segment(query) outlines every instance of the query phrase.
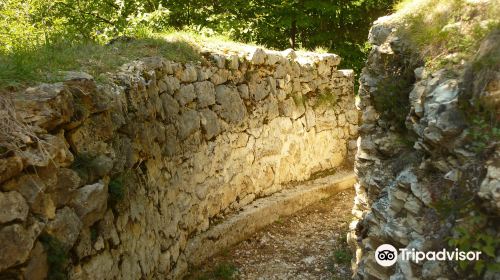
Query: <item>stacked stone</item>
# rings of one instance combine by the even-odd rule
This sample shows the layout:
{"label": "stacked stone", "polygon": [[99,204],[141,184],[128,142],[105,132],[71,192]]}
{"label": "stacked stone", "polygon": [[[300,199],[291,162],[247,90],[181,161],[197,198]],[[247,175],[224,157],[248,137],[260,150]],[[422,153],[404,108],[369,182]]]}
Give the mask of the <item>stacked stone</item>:
{"label": "stacked stone", "polygon": [[[404,132],[397,130],[392,121],[385,118],[375,109],[374,100],[386,80],[395,78],[401,68],[390,67],[396,65],[400,66],[411,60],[408,45],[396,35],[397,18],[385,17],[378,20],[371,29],[369,39],[373,47],[361,76],[358,107],[362,113],[355,165],[358,181],[353,212],[357,219],[350,225],[349,242],[357,249],[353,265],[356,279],[462,279],[463,275],[451,268],[452,262],[429,260],[418,263],[399,258],[393,267],[384,267],[377,264],[374,255],[376,248],[383,244],[390,244],[398,248],[421,251],[439,251],[446,247],[446,237],[454,221],[441,220],[435,209],[436,203],[453,188],[464,184],[469,181],[482,179],[466,172],[479,156],[468,147],[465,115],[461,112],[459,101],[463,77],[444,70],[429,73],[426,68],[413,64],[415,82],[408,94],[409,110],[407,114]],[[492,210],[498,212],[500,174],[499,170],[500,148],[497,147],[490,160],[485,162],[486,175],[477,193]],[[498,275],[489,272],[484,275],[484,279],[497,279]],[[500,236],[498,230],[491,228],[490,234]],[[490,83],[499,83],[497,78]]]}
{"label": "stacked stone", "polygon": [[68,72],[65,82],[41,85],[13,94],[12,99],[18,120],[31,130],[36,137],[21,137],[23,143],[16,152],[2,155],[0,166],[0,275],[19,275],[31,279],[42,279],[47,273],[48,237],[53,238],[68,255],[68,276],[73,279],[105,279],[178,278],[188,269],[184,250],[192,237],[208,229],[213,223],[258,198],[272,194],[284,188],[289,182],[306,180],[314,173],[337,168],[350,158],[357,132],[358,114],[354,107],[353,74],[351,70],[336,70],[341,58],[332,54],[297,53],[293,51],[275,52],[255,48],[248,52],[228,55],[207,51],[201,63],[178,63],[157,57],[142,59],[125,65],[111,76],[113,83],[99,86],[87,73]]}

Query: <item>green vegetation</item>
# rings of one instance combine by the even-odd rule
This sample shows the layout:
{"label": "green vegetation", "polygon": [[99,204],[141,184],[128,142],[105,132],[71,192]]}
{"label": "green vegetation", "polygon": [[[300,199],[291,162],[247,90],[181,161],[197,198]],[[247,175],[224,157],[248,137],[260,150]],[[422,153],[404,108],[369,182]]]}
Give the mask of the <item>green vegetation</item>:
{"label": "green vegetation", "polygon": [[22,49],[18,49],[14,52],[0,53],[0,84],[10,86],[37,81],[48,82],[60,80],[60,71],[79,70],[86,72],[97,78],[102,74],[109,72],[125,63],[142,57],[153,56],[162,56],[172,60],[183,62],[200,60],[200,55],[196,45],[197,40],[201,40],[200,36],[186,32],[177,32],[179,33],[149,34],[130,40],[118,40],[109,45],[103,45],[96,42],[76,43],[71,44],[63,41],[48,45]]}
{"label": "green vegetation", "polygon": [[96,242],[98,237],[98,232],[97,223],[93,225],[92,225],[89,230],[90,230],[90,238],[92,243]]}
{"label": "green vegetation", "polygon": [[405,0],[395,5],[399,15],[403,20],[398,30],[399,35],[413,43],[415,49],[425,61],[427,67],[434,70],[449,66],[459,65],[464,60],[468,60],[477,49],[479,42],[494,29],[500,27],[500,7],[496,1],[485,3],[478,1],[474,3],[461,0],[425,0],[421,1]]}
{"label": "green vegetation", "polygon": [[[181,61],[188,60],[197,60],[197,53],[190,39],[203,36],[220,36],[247,43],[256,43],[269,48],[282,49],[289,48],[315,50],[319,52],[335,52],[343,57],[343,68],[353,68],[359,74],[368,50],[365,42],[370,24],[378,17],[389,12],[395,0],[360,0],[352,1],[330,0],[223,0],[219,1],[163,0],[142,1],[138,0],[97,1],[85,0],[62,0],[58,1],[38,0],[5,0],[0,3],[0,27],[3,31],[0,35],[0,84],[10,86],[39,81],[55,81],[59,71],[80,69],[98,77],[129,60],[150,55],[161,55]],[[165,40],[165,33],[172,34],[180,30],[193,30],[181,33],[184,40]]]}
{"label": "green vegetation", "polygon": [[[451,230],[451,234],[448,238],[448,244],[452,249],[457,248],[462,251],[482,251],[480,260],[475,262],[465,261],[459,261],[458,266],[461,270],[473,277],[483,276],[486,271],[500,272],[500,264],[495,262],[496,256],[496,251],[500,246],[500,240],[487,228],[495,228],[500,221],[500,217],[494,216],[485,209],[480,199],[474,196],[472,192],[467,190],[465,183],[462,183],[458,190],[461,198],[455,199],[444,197],[433,206],[444,220],[452,218],[455,223]],[[460,178],[461,181],[467,178]]]}
{"label": "green vegetation", "polygon": [[487,119],[476,116],[471,119],[472,123],[469,134],[472,138],[471,144],[473,152],[481,153],[487,148],[489,144],[493,143],[495,141],[500,139],[500,124],[498,123],[493,124],[489,121]]}
{"label": "green vegetation", "polygon": [[294,93],[292,97],[295,105],[297,106],[301,106],[305,105],[305,100],[306,102],[307,95],[305,96],[300,93]]}
{"label": "green vegetation", "polygon": [[109,195],[108,200],[109,200],[109,204],[113,207],[121,201],[122,201],[126,194],[127,189],[126,188],[126,177],[129,177],[124,174],[121,174],[110,181],[108,185],[108,191]]}
{"label": "green vegetation", "polygon": [[61,280],[67,279],[67,275],[65,270],[68,262],[68,256],[61,242],[56,238],[48,234],[42,234],[39,238],[47,252],[47,261],[49,266],[48,279]]}
{"label": "green vegetation", "polygon": [[338,96],[334,93],[330,91],[328,91],[321,94],[319,94],[318,99],[316,103],[316,106],[320,107],[321,106],[330,106],[332,107],[336,105],[338,101]]}
{"label": "green vegetation", "polygon": [[83,178],[87,178],[98,166],[96,162],[96,158],[86,153],[81,153],[76,155],[72,165],[71,166],[72,169],[76,171],[79,175],[79,176]]}
{"label": "green vegetation", "polygon": [[349,264],[352,258],[352,256],[350,250],[346,249],[338,249],[334,251],[333,256],[336,263],[345,264]]}
{"label": "green vegetation", "polygon": [[238,271],[235,265],[230,263],[220,263],[212,270],[196,276],[195,277],[194,279],[201,280],[227,280],[236,279],[237,271]]}
{"label": "green vegetation", "polygon": [[409,111],[410,106],[408,96],[414,84],[415,80],[411,65],[397,65],[390,68],[393,69],[391,75],[379,82],[377,90],[373,97],[374,108],[379,112],[381,112],[383,118],[393,123],[399,131],[404,131],[406,127],[405,126],[406,116]]}

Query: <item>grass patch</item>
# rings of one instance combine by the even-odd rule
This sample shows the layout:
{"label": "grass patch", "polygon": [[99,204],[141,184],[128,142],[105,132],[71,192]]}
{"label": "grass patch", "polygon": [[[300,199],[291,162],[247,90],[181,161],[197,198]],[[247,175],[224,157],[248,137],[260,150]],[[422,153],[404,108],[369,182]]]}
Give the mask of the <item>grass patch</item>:
{"label": "grass patch", "polygon": [[78,43],[56,42],[49,45],[29,46],[22,48],[17,48],[7,52],[0,53],[0,89],[10,87],[19,87],[34,84],[40,82],[57,82],[63,78],[59,71],[82,71],[94,76],[97,80],[102,81],[106,79],[102,74],[111,72],[120,66],[128,62],[145,57],[160,56],[178,62],[201,61],[201,46],[217,49],[226,52],[233,48],[240,48],[241,44],[235,43],[223,36],[205,37],[190,31],[170,31],[163,33],[155,33],[147,32],[138,35],[134,38],[117,39],[106,45],[91,41]]}
{"label": "grass patch", "polygon": [[236,277],[238,269],[237,268],[234,264],[228,263],[220,263],[214,268],[210,271],[201,274],[189,279],[204,280],[228,280],[237,279]]}
{"label": "grass patch", "polygon": [[305,96],[300,93],[295,93],[292,97],[294,102],[296,106],[302,106],[304,105],[306,100]]}
{"label": "grass patch", "polygon": [[336,263],[343,264],[349,264],[352,258],[350,251],[343,248],[339,249],[336,249],[333,254],[334,259]]}
{"label": "grass patch", "polygon": [[397,12],[396,16],[402,19],[402,23],[398,28],[398,35],[410,41],[417,51],[426,62],[426,67],[435,70],[448,66],[457,65],[469,59],[477,49],[478,43],[493,30],[500,28],[500,8],[497,1],[490,1],[486,3],[482,1],[444,0],[406,0],[398,3],[395,8]]}
{"label": "grass patch", "polygon": [[66,272],[66,268],[68,261],[68,256],[61,242],[56,238],[48,234],[43,234],[39,238],[44,247],[47,252],[47,261],[49,266],[48,279],[61,280],[68,279]]}
{"label": "grass patch", "polygon": [[319,94],[317,101],[315,105],[318,107],[325,106],[331,106],[331,107],[335,106],[338,102],[338,96],[334,93],[330,91],[329,91]]}
{"label": "grass patch", "polygon": [[348,224],[347,226],[348,221],[346,221],[346,224],[342,226],[339,230],[340,235],[337,239],[331,254],[328,259],[327,265],[329,270],[332,274],[332,279],[351,279],[350,267],[351,261],[353,257],[350,246],[348,245],[347,240]]}
{"label": "grass patch", "polygon": [[280,216],[281,217],[277,217],[279,218],[274,222],[279,225],[283,225],[285,222],[284,218]]}

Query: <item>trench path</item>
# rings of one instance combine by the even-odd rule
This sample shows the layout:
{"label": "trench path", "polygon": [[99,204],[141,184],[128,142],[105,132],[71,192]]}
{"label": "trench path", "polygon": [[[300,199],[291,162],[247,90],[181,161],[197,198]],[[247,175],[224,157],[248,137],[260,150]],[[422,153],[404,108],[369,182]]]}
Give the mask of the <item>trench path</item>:
{"label": "trench path", "polygon": [[245,241],[212,258],[202,266],[193,270],[185,279],[193,280],[218,279],[233,279],[266,280],[271,279],[296,280],[350,279],[351,275],[350,266],[351,253],[346,242],[346,236],[351,217],[351,212],[354,196],[354,189],[350,188],[307,207],[291,216],[281,218],[277,221],[261,230]]}

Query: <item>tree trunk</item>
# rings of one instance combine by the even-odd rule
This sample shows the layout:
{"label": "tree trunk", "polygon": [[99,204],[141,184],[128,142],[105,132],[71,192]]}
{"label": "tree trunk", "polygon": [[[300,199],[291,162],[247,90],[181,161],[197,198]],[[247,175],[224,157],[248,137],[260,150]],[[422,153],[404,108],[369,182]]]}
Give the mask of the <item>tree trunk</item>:
{"label": "tree trunk", "polygon": [[290,35],[289,41],[292,49],[295,49],[296,47],[296,37],[297,29],[296,20],[295,16],[292,16],[292,20],[291,24]]}

